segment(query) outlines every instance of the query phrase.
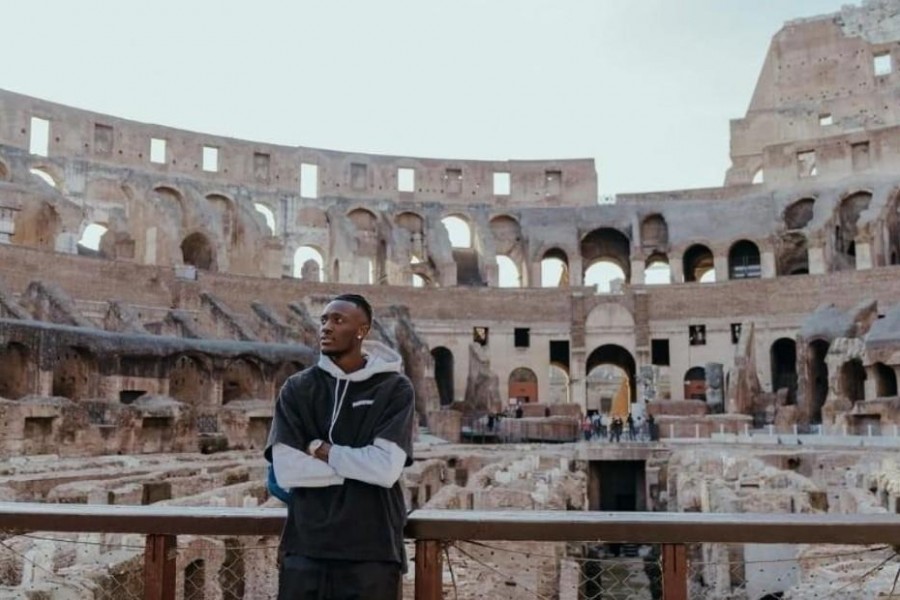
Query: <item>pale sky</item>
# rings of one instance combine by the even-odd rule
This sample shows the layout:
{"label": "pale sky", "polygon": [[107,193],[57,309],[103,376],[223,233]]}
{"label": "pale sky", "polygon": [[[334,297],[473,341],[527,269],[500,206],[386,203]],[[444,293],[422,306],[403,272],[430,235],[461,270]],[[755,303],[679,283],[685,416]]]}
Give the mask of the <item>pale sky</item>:
{"label": "pale sky", "polygon": [[256,141],[363,152],[443,158],[494,159],[595,158],[601,194],[721,186],[728,165],[728,121],[744,115],[770,40],[785,20],[837,11],[847,0],[458,0],[310,1],[156,0],[152,2],[47,0],[4,3],[4,60],[0,62],[0,88],[126,118]]}

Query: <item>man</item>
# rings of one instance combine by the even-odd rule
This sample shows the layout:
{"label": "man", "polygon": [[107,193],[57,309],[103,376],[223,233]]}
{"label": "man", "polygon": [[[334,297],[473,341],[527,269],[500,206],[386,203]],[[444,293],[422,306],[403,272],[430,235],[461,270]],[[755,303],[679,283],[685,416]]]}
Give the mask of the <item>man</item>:
{"label": "man", "polygon": [[412,465],[412,433],[414,413],[414,393],[411,383],[402,373],[400,355],[380,343],[363,341],[371,327],[372,309],[364,297],[354,294],[337,295],[323,310],[320,328],[320,359],[318,364],[290,377],[279,393],[265,455],[272,462],[277,483],[290,490],[287,521],[281,539],[282,561],[279,576],[279,600],[398,600],[401,575],[406,565],[402,536],[407,512],[399,479],[404,466]]}

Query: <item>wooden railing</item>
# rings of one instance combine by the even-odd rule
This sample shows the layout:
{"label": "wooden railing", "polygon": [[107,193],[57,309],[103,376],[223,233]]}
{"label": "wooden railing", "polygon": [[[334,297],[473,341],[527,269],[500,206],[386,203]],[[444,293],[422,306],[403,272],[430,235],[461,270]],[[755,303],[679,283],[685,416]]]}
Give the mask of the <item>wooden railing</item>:
{"label": "wooden railing", "polygon": [[[415,600],[440,600],[442,591],[442,544],[455,541],[543,541],[554,542],[596,540],[607,542],[655,543],[662,545],[663,596],[666,600],[687,600],[687,573],[686,544],[701,543],[820,544],[900,545],[900,515],[656,513],[632,512],[609,513],[565,511],[483,511],[421,510],[411,513],[405,535],[416,542]],[[0,533],[52,532],[134,533],[147,535],[144,556],[144,599],[149,600],[172,600],[175,596],[175,548],[178,535],[249,536],[279,535],[285,519],[284,509],[151,506],[73,505],[21,503],[0,503]]]}

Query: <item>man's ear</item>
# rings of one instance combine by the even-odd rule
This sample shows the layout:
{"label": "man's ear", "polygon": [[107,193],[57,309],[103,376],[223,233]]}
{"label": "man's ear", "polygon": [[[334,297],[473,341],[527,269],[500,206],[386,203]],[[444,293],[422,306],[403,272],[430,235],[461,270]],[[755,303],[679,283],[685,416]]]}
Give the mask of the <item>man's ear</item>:
{"label": "man's ear", "polygon": [[360,338],[361,339],[366,337],[370,330],[370,326],[368,325],[363,325],[359,327],[358,334],[357,334]]}

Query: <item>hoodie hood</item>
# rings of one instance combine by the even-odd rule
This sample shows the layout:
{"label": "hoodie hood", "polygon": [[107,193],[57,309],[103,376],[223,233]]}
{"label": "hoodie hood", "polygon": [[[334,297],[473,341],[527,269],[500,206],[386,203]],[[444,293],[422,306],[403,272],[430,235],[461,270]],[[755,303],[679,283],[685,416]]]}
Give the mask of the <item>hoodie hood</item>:
{"label": "hoodie hood", "polygon": [[355,382],[364,381],[376,374],[390,372],[402,373],[402,358],[396,351],[381,343],[373,341],[364,341],[362,345],[363,354],[367,359],[364,367],[351,373],[346,373],[332,361],[330,357],[323,354],[319,357],[318,367],[339,380]]}

